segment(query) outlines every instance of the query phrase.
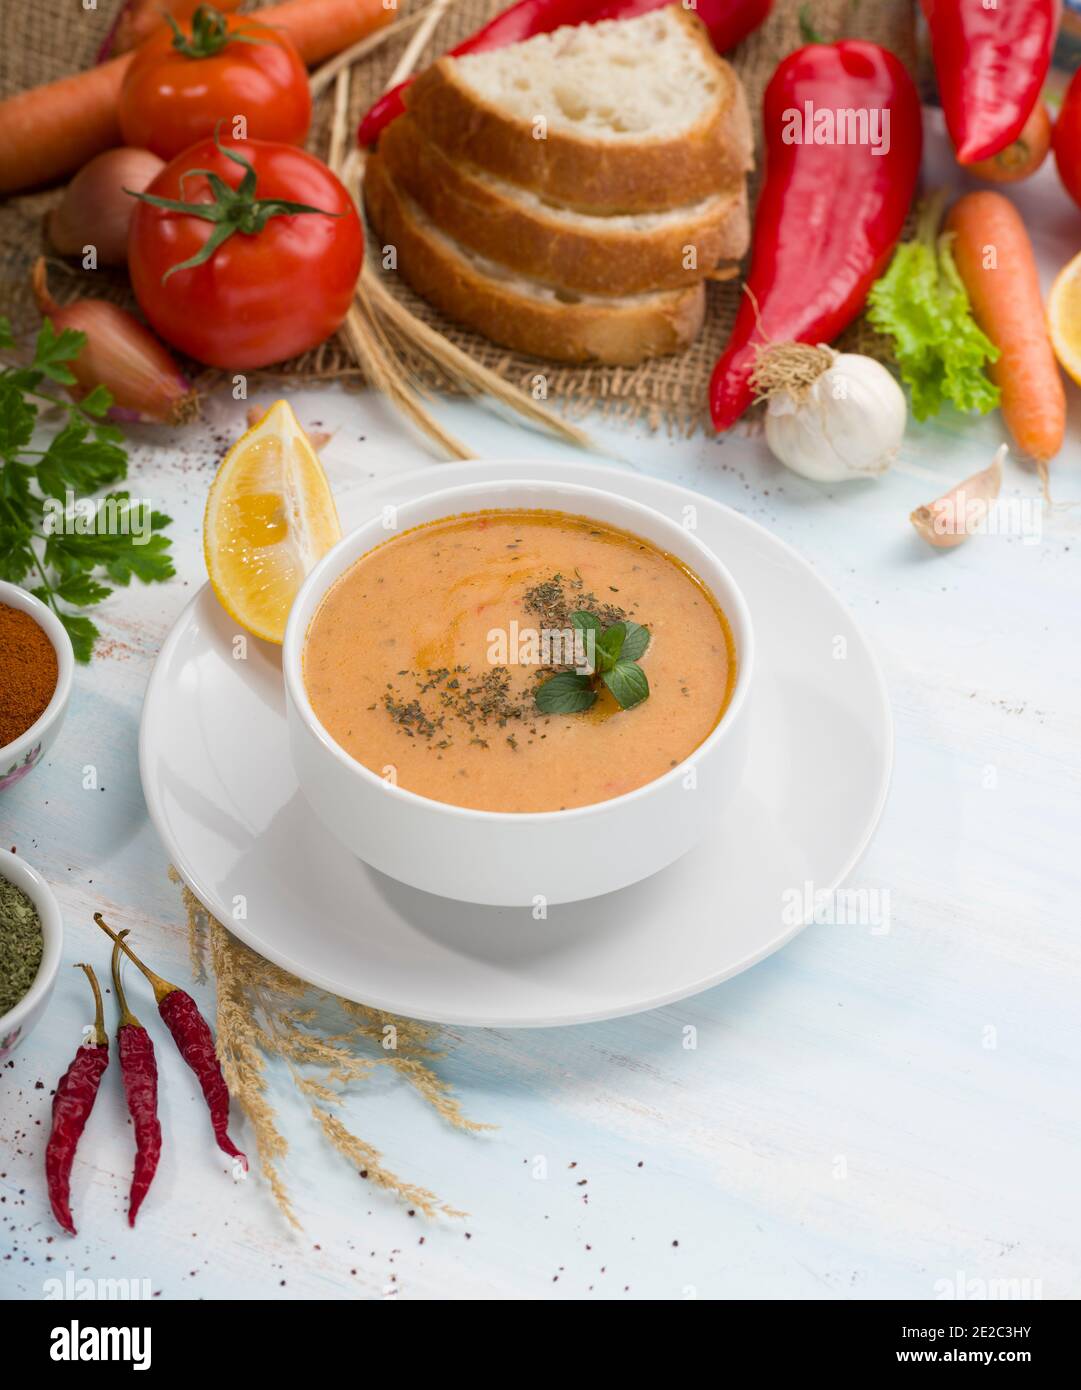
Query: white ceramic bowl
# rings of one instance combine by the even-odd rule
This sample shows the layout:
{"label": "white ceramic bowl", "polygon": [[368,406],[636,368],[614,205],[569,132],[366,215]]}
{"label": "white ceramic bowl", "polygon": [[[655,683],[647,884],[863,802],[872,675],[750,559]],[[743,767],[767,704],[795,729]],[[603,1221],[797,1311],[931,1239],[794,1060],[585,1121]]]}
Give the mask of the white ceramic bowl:
{"label": "white ceramic bowl", "polygon": [[44,945],[41,963],[34,981],[26,995],[6,1014],[0,1016],[0,1061],[7,1057],[35,1026],[44,1011],[56,981],[61,957],[63,935],[60,909],[50,887],[41,875],[21,858],[5,850],[0,850],[0,876],[23,891],[33,902],[41,923]]}
{"label": "white ceramic bowl", "polygon": [[27,591],[11,583],[0,581],[0,604],[28,613],[47,634],[56,652],[58,663],[58,680],[52,699],[38,720],[14,741],[0,748],[0,792],[20,781],[40,762],[57,736],[65,716],[71,692],[74,668],[74,654],[70,638],[56,615],[43,603]]}
{"label": "white ceramic bowl", "polygon": [[614,891],[659,871],[697,844],[724,810],[740,783],[746,751],[747,701],[753,666],[753,635],[748,607],[725,567],[687,528],[650,507],[588,487],[543,481],[495,481],[456,487],[431,494],[397,508],[395,532],[454,515],[492,508],[548,508],[614,525],[650,541],[687,563],[713,592],[731,624],[738,664],[733,697],[720,723],[689,759],[650,783],[613,799],[558,812],[508,813],[467,809],[430,799],[388,782],[356,761],[333,740],[313,712],[303,681],[302,654],[309,626],[326,591],[355,561],[391,536],[378,515],[338,543],[310,573],[292,607],[283,648],[283,668],[291,752],[300,787],[324,826],[362,860],[393,878],[437,895],[489,905],[529,905],[575,901]]}

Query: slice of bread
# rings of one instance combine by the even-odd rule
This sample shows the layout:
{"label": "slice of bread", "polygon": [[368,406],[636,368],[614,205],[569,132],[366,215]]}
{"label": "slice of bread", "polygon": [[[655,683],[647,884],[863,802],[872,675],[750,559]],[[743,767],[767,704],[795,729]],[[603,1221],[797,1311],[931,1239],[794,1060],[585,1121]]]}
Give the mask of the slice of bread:
{"label": "slice of bread", "polygon": [[396,185],[411,196],[435,225],[465,247],[522,274],[560,288],[596,295],[629,295],[653,290],[686,288],[727,261],[737,261],[748,247],[749,225],[745,180],[690,206],[663,212],[599,216],[561,208],[492,175],[449,159],[406,114],[391,123],[380,140],[379,153]]}
{"label": "slice of bread", "polygon": [[416,202],[396,186],[379,154],[372,154],[367,161],[364,188],[367,212],[383,246],[395,248],[398,271],[412,288],[445,314],[497,343],[527,354],[562,362],[634,365],[646,358],[682,350],[695,339],[704,317],[705,291],[701,281],[687,289],[607,298],[572,294],[510,272],[506,268],[472,253],[437,229]]}
{"label": "slice of bread", "polygon": [[499,50],[437,60],[405,92],[406,107],[426,136],[454,160],[463,161],[547,199],[581,211],[607,214],[659,211],[698,203],[729,188],[751,167],[753,143],[743,87],[731,67],[714,53],[705,25],[678,4],[632,19],[561,28]]}

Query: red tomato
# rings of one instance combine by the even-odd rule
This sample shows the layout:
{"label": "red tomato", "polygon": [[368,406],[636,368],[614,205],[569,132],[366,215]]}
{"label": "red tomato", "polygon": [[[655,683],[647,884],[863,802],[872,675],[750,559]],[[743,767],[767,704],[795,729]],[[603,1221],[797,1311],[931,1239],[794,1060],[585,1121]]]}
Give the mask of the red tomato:
{"label": "red tomato", "polygon": [[1071,80],[1054,127],[1052,145],[1060,177],[1069,194],[1077,204],[1081,207],[1081,68]]}
{"label": "red tomato", "polygon": [[[144,196],[215,208],[219,222],[138,201],[129,233],[128,266],[135,295],[149,322],[164,340],[203,363],[227,369],[252,369],[279,362],[320,343],[336,330],[348,311],[362,263],[363,232],[355,204],[342,184],[319,159],[289,145],[251,140],[218,144],[212,138],[193,146],[159,172]],[[244,179],[249,186],[236,202],[217,200],[205,176],[181,177],[194,168],[215,172],[234,192]],[[172,268],[205,251],[208,240],[229,225],[236,227],[201,264],[169,274]],[[268,203],[305,204],[321,211],[275,213]],[[236,162],[239,157],[254,174]]]}
{"label": "red tomato", "polygon": [[[150,149],[166,161],[214,132],[220,120],[230,135],[301,144],[310,126],[312,105],[307,72],[290,38],[245,16],[224,15],[203,4],[178,33],[167,27],[152,36],[137,52],[125,76],[119,99],[119,124],[126,145]],[[242,131],[233,124],[239,116],[247,122]]]}

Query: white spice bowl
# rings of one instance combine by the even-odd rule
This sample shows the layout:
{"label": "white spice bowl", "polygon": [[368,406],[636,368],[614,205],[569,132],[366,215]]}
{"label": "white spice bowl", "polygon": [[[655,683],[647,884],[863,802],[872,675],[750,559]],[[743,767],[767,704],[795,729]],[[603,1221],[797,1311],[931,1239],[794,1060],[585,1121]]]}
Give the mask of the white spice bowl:
{"label": "white spice bowl", "polygon": [[58,667],[57,684],[50,702],[38,720],[15,740],[0,748],[0,794],[23,779],[43,758],[59,732],[66,714],[72,687],[75,661],[72,643],[65,628],[52,610],[25,589],[5,581],[0,581],[0,604],[27,613],[45,633],[56,652]]}
{"label": "white spice bowl", "polygon": [[61,912],[53,892],[41,874],[20,857],[5,850],[0,850],[0,876],[19,889],[31,900],[38,914],[43,937],[43,955],[37,974],[29,990],[11,1010],[0,1017],[0,1062],[7,1058],[38,1022],[46,1008],[57,978],[62,953],[63,931]]}
{"label": "white spice bowl", "polygon": [[395,879],[438,896],[489,905],[529,906],[541,898],[554,905],[612,892],[659,871],[696,845],[731,807],[741,782],[747,753],[748,695],[753,670],[753,631],[746,602],[723,563],[684,526],[652,508],[594,488],[542,480],[514,480],[463,485],[427,495],[397,509],[398,530],[488,508],[541,508],[596,519],[649,541],[688,564],[716,598],[730,625],[736,649],[737,675],[729,705],[713,731],[682,763],[647,783],[620,796],[564,810],[509,813],[464,808],[428,798],[388,781],[352,758],[323,727],[312,708],[303,677],[303,651],[310,624],[326,592],[359,558],[388,537],[380,517],[375,517],[339,542],[310,572],[291,609],[283,647],[283,671],[291,753],[300,788],[327,831],[368,864]]}

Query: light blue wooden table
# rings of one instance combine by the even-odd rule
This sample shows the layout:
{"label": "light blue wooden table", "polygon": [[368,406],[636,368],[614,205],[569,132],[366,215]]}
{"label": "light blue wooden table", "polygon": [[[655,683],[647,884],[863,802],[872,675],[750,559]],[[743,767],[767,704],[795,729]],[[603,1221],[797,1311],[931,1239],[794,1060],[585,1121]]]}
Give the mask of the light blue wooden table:
{"label": "light blue wooden table", "polygon": [[[880,831],[851,884],[889,894],[889,928],[812,926],[779,955],[696,1000],[617,1022],[553,1031],[449,1031],[443,1068],[470,1116],[499,1126],[480,1138],[449,1131],[404,1085],[382,1081],[353,1092],[346,1118],[399,1171],[470,1215],[431,1223],[363,1182],[313,1132],[284,1075],[273,1079],[291,1149],[285,1168],[305,1233],[291,1234],[258,1177],[235,1187],[207,1140],[205,1114],[184,1064],[160,1045],[165,1157],[135,1232],[125,1226],[131,1139],[118,1088],[105,1087],[76,1163],[72,1192],[81,1234],[69,1241],[53,1226],[41,1171],[51,1088],[71,1057],[86,1015],[83,977],[65,966],[45,1021],[0,1072],[0,1296],[39,1299],[56,1279],[127,1280],[161,1298],[847,1297],[1078,1296],[1081,1017],[1078,888],[1081,686],[1081,393],[1071,387],[1071,444],[1055,468],[1056,509],[1044,513],[1042,541],[977,536],[953,554],[928,551],[907,524],[908,511],[988,462],[1000,438],[997,419],[911,428],[900,464],[884,482],[817,488],[780,469],[753,439],[688,441],[594,431],[619,462],[695,488],[755,518],[802,551],[856,612],[884,663],[898,731],[894,787]],[[142,695],[160,641],[204,577],[199,538],[204,499],[223,440],[242,429],[243,407],[213,400],[206,430],[135,437],[137,490],[172,515],[179,576],[172,584],[121,592],[104,608],[105,643],[90,668],[79,671],[69,719],[48,763],[0,799],[0,841],[37,865],[55,885],[67,922],[66,962],[107,959],[92,911],[141,916],[162,974],[189,983],[183,912],[140,793],[135,745]],[[336,432],[322,454],[337,489],[426,463],[427,457],[378,398],[327,391],[294,399],[302,422]],[[440,413],[483,457],[550,457],[567,452],[467,404],[445,404]],[[1048,273],[1081,247],[1081,216],[1046,176],[1028,198]],[[1036,498],[1036,479],[1011,464],[1005,494]],[[209,1014],[212,989],[191,987]],[[695,1051],[683,1046],[688,1023],[698,1031]],[[100,790],[83,789],[92,764]]]}

